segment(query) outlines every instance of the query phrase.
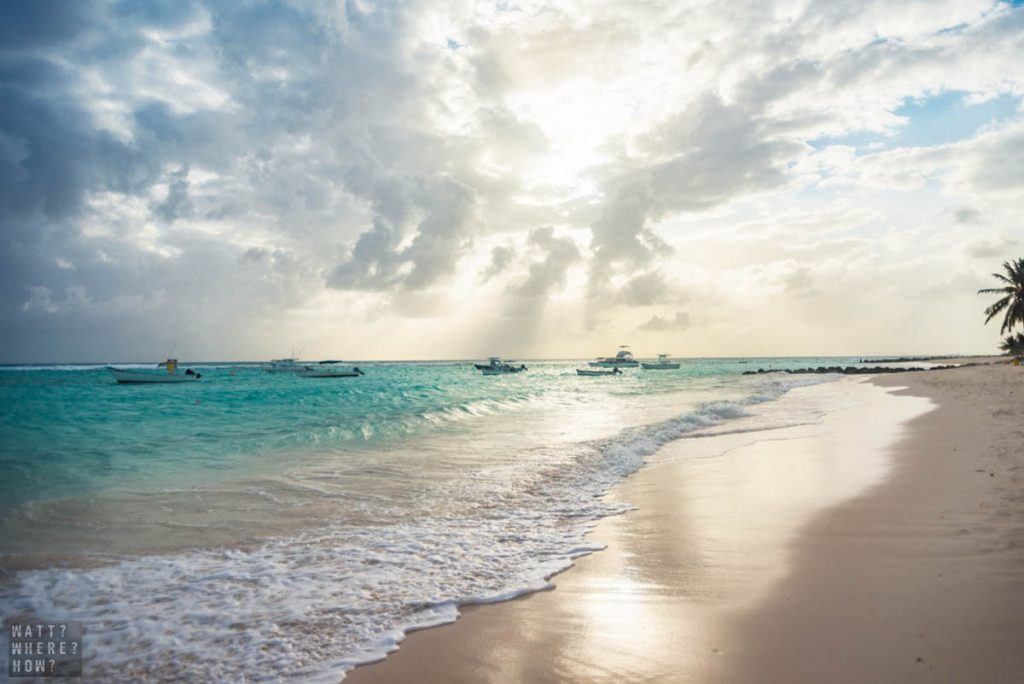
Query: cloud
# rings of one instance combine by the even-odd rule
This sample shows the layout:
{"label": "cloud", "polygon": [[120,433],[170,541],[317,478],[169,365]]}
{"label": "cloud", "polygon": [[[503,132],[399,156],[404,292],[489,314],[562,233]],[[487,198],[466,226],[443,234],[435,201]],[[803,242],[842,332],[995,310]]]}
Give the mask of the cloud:
{"label": "cloud", "polygon": [[[717,345],[739,338],[732,307],[699,304],[701,299],[763,306],[769,296],[794,295],[775,323],[779,343],[805,344],[792,333],[821,300],[856,298],[896,312],[900,277],[909,292],[928,271],[957,273],[962,284],[993,270],[982,261],[1019,248],[1024,146],[1020,105],[1024,78],[1014,67],[1024,46],[1024,9],[986,0],[721,4],[521,3],[514,9],[460,3],[184,2],[13,4],[0,31],[0,347],[8,359],[152,355],[169,337],[187,337],[210,356],[279,355],[295,344],[294,333],[360,314],[360,339],[383,339],[390,325],[423,339],[430,324],[486,341],[506,338],[543,354],[567,354],[633,324],[634,306],[680,306],[723,334]],[[907,145],[932,102],[954,92],[975,114],[1000,101],[991,116],[934,143]],[[467,300],[485,314],[463,320]]]}
{"label": "cloud", "polygon": [[22,3],[17,7],[6,8],[5,19],[0,26],[0,44],[7,50],[47,47],[69,41],[89,30],[94,18],[94,10],[96,3],[85,0],[68,5],[58,0],[33,0],[33,2]]}
{"label": "cloud", "polygon": [[170,182],[167,193],[164,199],[154,205],[152,210],[154,215],[165,222],[171,223],[180,218],[187,218],[193,214],[193,206],[189,194],[188,167],[184,167],[169,175]]}
{"label": "cloud", "polygon": [[[508,262],[503,269],[514,273],[502,290],[502,301],[497,315],[492,316],[483,338],[483,346],[508,355],[538,354],[538,344],[543,344],[545,334],[552,334],[548,319],[552,309],[552,298],[566,287],[570,270],[584,259],[573,237],[557,235],[553,227],[543,226],[531,229],[521,249],[500,248],[491,253]],[[573,321],[563,317],[554,322],[554,327],[564,332],[574,325]]]}
{"label": "cloud", "polygon": [[552,291],[565,285],[567,269],[581,258],[580,252],[575,242],[570,237],[556,237],[552,227],[540,227],[530,231],[527,246],[538,255],[530,264],[525,278],[513,284],[509,289],[509,293],[515,297],[529,299],[542,298]]}
{"label": "cloud", "polygon": [[[414,290],[433,285],[441,278],[452,273],[458,259],[470,243],[469,221],[475,200],[472,189],[444,175],[425,178],[393,179],[388,188],[403,198],[398,208],[393,206],[376,216],[372,228],[362,233],[341,262],[333,270],[326,281],[330,286],[341,289],[391,290],[397,287]],[[406,225],[416,213],[424,217],[416,224],[411,242],[404,246]]]}
{"label": "cloud", "polygon": [[506,271],[511,264],[515,253],[514,248],[510,246],[498,246],[492,249],[490,261],[486,269],[481,272],[481,280],[486,281]]}
{"label": "cloud", "polygon": [[59,309],[52,301],[52,292],[44,286],[36,285],[28,286],[29,295],[22,306],[22,311],[41,311],[47,313],[54,313]]}
{"label": "cloud", "polygon": [[1024,193],[1024,185],[1020,171],[1024,166],[1024,125],[1014,122],[983,131],[970,139],[959,142],[928,147],[899,148],[862,155],[843,171],[845,182],[875,189],[913,191],[921,189],[934,182],[943,183],[954,196],[973,197],[975,202],[981,197],[1002,197],[1017,199]]}
{"label": "cloud", "polygon": [[1019,248],[1021,241],[1002,236],[991,238],[980,238],[969,242],[966,246],[966,251],[972,258],[996,260],[1003,258],[1008,260],[1011,254],[1014,250]]}
{"label": "cloud", "polygon": [[757,109],[725,104],[718,95],[706,94],[669,118],[639,141],[649,163],[639,163],[636,159],[618,162],[632,168],[610,179],[611,188],[600,218],[592,224],[592,258],[589,285],[591,318],[612,299],[608,295],[610,281],[616,273],[646,268],[659,258],[670,256],[671,250],[651,224],[673,213],[703,211],[737,198],[783,187],[789,182],[783,166],[803,152],[802,146],[775,133]]}
{"label": "cloud", "polygon": [[649,271],[633,278],[624,284],[620,290],[621,300],[628,306],[643,306],[667,303],[681,299],[675,293],[673,287],[668,284],[664,275],[657,271]]}
{"label": "cloud", "polygon": [[686,329],[691,325],[690,317],[688,313],[684,311],[677,311],[673,317],[665,318],[657,315],[653,316],[636,329],[643,331],[656,332],[679,331]]}
{"label": "cloud", "polygon": [[981,212],[975,208],[970,206],[964,205],[956,210],[954,214],[954,220],[958,223],[974,224],[980,222],[982,217]]}

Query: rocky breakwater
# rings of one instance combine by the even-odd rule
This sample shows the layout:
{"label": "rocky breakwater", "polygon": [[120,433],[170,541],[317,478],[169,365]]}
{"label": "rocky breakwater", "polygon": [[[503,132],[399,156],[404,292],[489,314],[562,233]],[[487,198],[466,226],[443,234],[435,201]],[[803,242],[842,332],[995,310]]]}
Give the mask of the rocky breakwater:
{"label": "rocky breakwater", "polygon": [[959,367],[955,365],[943,365],[925,368],[921,367],[860,367],[848,366],[844,367],[838,366],[792,369],[767,369],[761,368],[756,371],[745,371],[742,375],[753,375],[771,373],[802,374],[829,374],[862,375],[940,370]]}

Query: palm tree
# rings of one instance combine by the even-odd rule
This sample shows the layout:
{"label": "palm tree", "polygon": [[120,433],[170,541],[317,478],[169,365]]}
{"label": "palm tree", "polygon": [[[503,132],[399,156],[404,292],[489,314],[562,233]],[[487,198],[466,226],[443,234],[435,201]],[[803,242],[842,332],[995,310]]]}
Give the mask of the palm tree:
{"label": "palm tree", "polygon": [[1000,334],[1010,331],[1015,325],[1020,324],[1024,325],[1024,258],[1002,263],[1006,274],[992,273],[994,277],[1005,283],[1005,287],[982,289],[977,294],[995,294],[1004,295],[983,311],[987,315],[986,324],[1000,313],[1005,312]]}
{"label": "palm tree", "polygon": [[1015,336],[1013,335],[1008,336],[1000,345],[1000,349],[1006,353],[1019,358],[1024,357],[1024,333],[1017,333]]}

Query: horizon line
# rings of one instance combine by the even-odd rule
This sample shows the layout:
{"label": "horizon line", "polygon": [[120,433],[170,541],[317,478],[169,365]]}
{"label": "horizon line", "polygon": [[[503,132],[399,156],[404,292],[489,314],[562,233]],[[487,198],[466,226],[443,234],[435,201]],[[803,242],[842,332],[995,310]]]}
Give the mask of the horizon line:
{"label": "horizon line", "polygon": [[[987,353],[900,354],[840,354],[756,355],[691,356],[677,355],[669,355],[671,359],[686,360],[747,359],[862,358],[872,358],[889,359],[902,358],[918,360],[953,358],[973,358],[1006,356],[997,352]],[[0,361],[0,367],[13,366],[95,365],[159,363],[167,359],[147,360],[89,361]],[[337,359],[346,363],[458,363],[478,361],[492,356],[480,356],[479,357],[449,358]],[[560,362],[590,360],[603,357],[532,357],[498,356],[504,360],[514,360],[534,362]],[[188,360],[191,364],[258,364],[269,363],[272,359],[244,359],[228,360],[224,359]],[[320,362],[316,359],[305,359],[311,362]],[[648,358],[641,356],[634,356],[639,359]]]}

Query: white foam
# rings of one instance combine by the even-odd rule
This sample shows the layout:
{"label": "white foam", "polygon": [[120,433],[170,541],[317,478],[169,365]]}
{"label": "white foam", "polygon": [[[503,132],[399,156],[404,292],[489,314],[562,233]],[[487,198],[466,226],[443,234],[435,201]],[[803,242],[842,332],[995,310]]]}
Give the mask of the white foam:
{"label": "white foam", "polygon": [[570,446],[548,467],[535,466],[516,490],[498,476],[473,480],[478,505],[437,510],[414,520],[400,511],[379,509],[379,524],[357,527],[340,520],[295,537],[275,540],[254,549],[207,550],[177,555],[126,558],[105,567],[82,569],[54,568],[20,573],[0,593],[2,615],[70,615],[86,623],[86,673],[98,680],[181,679],[195,682],[295,678],[305,681],[335,681],[357,664],[378,660],[397,647],[407,632],[456,620],[460,604],[497,602],[551,587],[550,577],[570,567],[575,559],[603,548],[584,541],[597,519],[630,510],[629,504],[607,502],[601,495],[668,442],[744,415],[750,406],[778,396],[797,383],[772,382],[740,401],[712,401],[670,420],[625,430],[613,437]]}

